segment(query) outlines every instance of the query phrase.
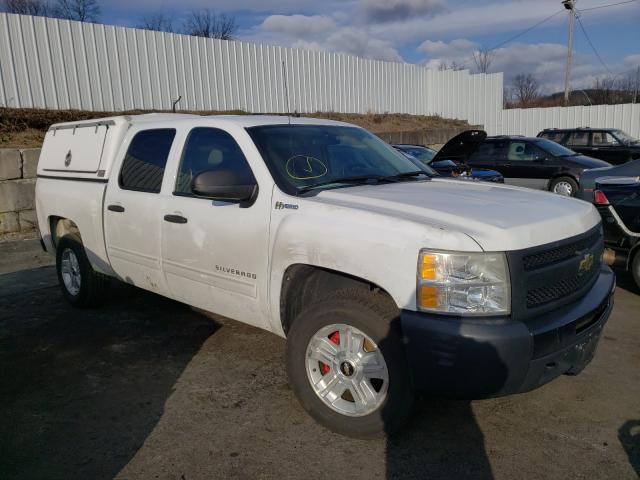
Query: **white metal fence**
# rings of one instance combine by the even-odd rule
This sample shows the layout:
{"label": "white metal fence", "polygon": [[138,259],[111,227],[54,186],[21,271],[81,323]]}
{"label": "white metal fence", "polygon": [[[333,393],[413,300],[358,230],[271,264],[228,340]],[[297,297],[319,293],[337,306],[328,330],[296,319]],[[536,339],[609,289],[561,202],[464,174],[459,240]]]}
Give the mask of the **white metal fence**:
{"label": "white metal fence", "polygon": [[364,59],[353,56],[233,41],[225,41],[97,24],[0,13],[0,106],[29,108],[76,109],[99,111],[170,109],[174,100],[181,96],[177,110],[242,110],[258,113],[283,113],[288,110],[284,92],[285,76],[289,94],[289,109],[301,112],[329,111],[353,113],[384,113],[435,114],[483,125],[490,134],[514,133],[534,134],[544,127],[579,126],[618,126],[640,137],[638,106],[552,108],[502,111],[502,74],[471,74],[467,71],[436,71],[413,65]]}
{"label": "white metal fence", "polygon": [[584,126],[620,128],[636,138],[640,138],[640,104],[622,104],[618,105],[605,105],[545,108],[515,109],[502,110],[500,134],[517,134],[531,136],[535,135],[545,128],[568,128]]}

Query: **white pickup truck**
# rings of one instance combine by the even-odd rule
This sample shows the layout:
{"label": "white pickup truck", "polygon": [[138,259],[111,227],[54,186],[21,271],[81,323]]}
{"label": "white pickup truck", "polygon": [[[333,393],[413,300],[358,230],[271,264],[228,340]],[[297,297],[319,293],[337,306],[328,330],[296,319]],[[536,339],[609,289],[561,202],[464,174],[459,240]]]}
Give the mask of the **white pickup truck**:
{"label": "white pickup truck", "polygon": [[90,306],[102,299],[112,277],[181,302],[268,330],[286,338],[286,364],[290,383],[304,408],[323,425],[344,434],[363,438],[395,430],[408,418],[416,390],[451,397],[482,398],[532,390],[560,375],[578,373],[590,361],[611,308],[616,278],[601,261],[603,246],[600,216],[589,203],[521,188],[438,178],[417,169],[416,165],[366,130],[344,123],[291,117],[152,114],[53,125],[46,135],[38,167],[36,191],[38,220],[45,250],[56,255],[59,280],[66,298],[76,306]]}

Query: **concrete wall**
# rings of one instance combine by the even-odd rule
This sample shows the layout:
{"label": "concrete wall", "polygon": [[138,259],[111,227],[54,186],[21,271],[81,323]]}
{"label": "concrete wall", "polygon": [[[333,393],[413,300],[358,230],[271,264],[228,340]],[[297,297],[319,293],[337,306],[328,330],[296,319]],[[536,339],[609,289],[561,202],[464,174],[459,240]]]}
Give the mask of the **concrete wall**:
{"label": "concrete wall", "polygon": [[0,149],[0,234],[32,230],[38,227],[35,212],[35,180],[38,161],[41,149]]}

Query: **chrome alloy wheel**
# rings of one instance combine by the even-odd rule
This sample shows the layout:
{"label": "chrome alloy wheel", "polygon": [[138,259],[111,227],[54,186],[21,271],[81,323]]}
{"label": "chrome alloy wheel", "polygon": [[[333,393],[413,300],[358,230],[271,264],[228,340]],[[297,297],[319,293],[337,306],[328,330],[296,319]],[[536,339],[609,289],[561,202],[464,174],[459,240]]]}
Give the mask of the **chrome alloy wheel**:
{"label": "chrome alloy wheel", "polygon": [[62,278],[65,287],[69,293],[74,296],[78,295],[81,285],[81,275],[79,263],[76,255],[72,249],[68,248],[62,252],[60,269]]}
{"label": "chrome alloy wheel", "polygon": [[307,349],[306,361],[307,365],[307,375],[313,390],[323,402],[333,410],[344,415],[357,417],[367,415],[378,409],[385,399],[387,394],[389,377],[386,363],[380,350],[373,340],[355,327],[343,324],[333,324],[322,328],[310,339]]}
{"label": "chrome alloy wheel", "polygon": [[565,181],[561,181],[554,185],[553,192],[555,193],[564,196],[572,196],[573,192],[573,188],[571,184]]}

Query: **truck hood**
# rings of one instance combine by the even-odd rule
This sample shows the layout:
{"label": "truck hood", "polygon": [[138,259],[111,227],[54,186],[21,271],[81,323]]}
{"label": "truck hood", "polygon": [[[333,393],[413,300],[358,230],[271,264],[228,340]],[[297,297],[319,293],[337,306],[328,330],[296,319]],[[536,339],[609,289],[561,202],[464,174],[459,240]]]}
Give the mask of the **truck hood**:
{"label": "truck hood", "polygon": [[307,200],[335,206],[377,213],[442,229],[464,233],[472,238],[484,251],[504,251],[517,250],[548,243],[580,234],[590,229],[600,221],[598,213],[590,203],[545,192],[481,182],[470,182],[435,179],[431,181],[409,182],[381,185],[355,186],[347,188],[323,191]]}

